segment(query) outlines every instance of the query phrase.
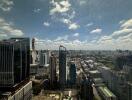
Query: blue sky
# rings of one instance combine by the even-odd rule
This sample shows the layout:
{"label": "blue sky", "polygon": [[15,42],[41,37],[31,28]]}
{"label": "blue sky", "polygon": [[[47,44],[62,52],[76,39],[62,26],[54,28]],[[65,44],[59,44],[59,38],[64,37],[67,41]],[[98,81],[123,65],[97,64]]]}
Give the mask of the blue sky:
{"label": "blue sky", "polygon": [[127,49],[132,50],[132,5],[132,0],[0,0],[0,39],[12,37],[27,36],[32,38],[33,36],[36,40],[36,49],[58,49],[58,46],[61,44],[67,47],[67,49],[76,49],[97,50],[99,49],[104,50]]}

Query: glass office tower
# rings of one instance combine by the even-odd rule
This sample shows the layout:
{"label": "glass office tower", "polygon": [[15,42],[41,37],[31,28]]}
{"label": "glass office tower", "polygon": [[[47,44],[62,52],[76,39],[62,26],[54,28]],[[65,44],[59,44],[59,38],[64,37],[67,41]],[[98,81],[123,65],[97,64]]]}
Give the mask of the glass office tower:
{"label": "glass office tower", "polygon": [[0,41],[0,88],[8,88],[12,87],[17,84],[21,82],[27,78],[29,77],[30,59],[30,45],[29,38],[11,38],[11,39]]}
{"label": "glass office tower", "polygon": [[59,79],[60,87],[63,88],[65,87],[66,83],[66,48],[62,46],[60,46],[59,49]]}

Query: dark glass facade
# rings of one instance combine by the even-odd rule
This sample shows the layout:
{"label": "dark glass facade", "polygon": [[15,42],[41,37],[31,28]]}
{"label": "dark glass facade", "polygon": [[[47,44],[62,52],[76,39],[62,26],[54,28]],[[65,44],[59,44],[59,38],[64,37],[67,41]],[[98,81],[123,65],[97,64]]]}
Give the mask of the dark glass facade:
{"label": "dark glass facade", "polygon": [[66,83],[66,48],[62,46],[60,46],[59,51],[59,80],[60,86],[61,88],[65,87]]}
{"label": "dark glass facade", "polygon": [[57,78],[56,75],[56,63],[57,65],[56,60],[57,62],[56,57],[57,56],[53,55],[50,57],[50,85],[51,89],[55,89],[56,87]]}
{"label": "dark glass facade", "polygon": [[11,87],[29,77],[30,60],[30,51],[29,38],[11,38],[11,39],[3,41],[0,42],[0,87]]}
{"label": "dark glass facade", "polygon": [[76,83],[76,67],[74,63],[70,65],[69,73],[70,79],[70,83],[71,85],[75,85]]}

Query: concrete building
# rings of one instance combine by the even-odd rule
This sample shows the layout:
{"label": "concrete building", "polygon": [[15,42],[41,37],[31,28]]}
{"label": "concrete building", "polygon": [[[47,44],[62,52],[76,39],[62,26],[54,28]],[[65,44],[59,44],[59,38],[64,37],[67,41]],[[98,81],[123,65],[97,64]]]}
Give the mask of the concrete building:
{"label": "concrete building", "polygon": [[110,88],[112,88],[112,83],[111,70],[110,68],[104,66],[100,66],[96,68],[101,72],[101,76],[103,79],[106,85]]}
{"label": "concrete building", "polygon": [[32,98],[32,83],[33,82],[29,81],[23,84],[16,90],[12,92],[4,92],[0,94],[0,100],[31,100]]}
{"label": "concrete building", "polygon": [[[102,75],[102,77],[107,86],[109,87],[112,92],[116,95],[118,99],[123,100],[127,100],[128,95],[131,95],[131,92],[129,92],[127,86],[128,88],[127,80],[128,82],[128,73],[125,71],[119,71],[111,70],[110,68],[104,67],[98,67],[98,68]],[[127,70],[126,68],[125,70]]]}
{"label": "concrete building", "polygon": [[97,89],[99,93],[103,100],[117,100],[116,96],[105,86],[101,86],[97,87]]}
{"label": "concrete building", "polygon": [[39,65],[37,64],[30,64],[30,75],[36,75],[38,71]]}
{"label": "concrete building", "polygon": [[97,70],[91,70],[93,71],[89,71],[89,73],[90,77],[95,78],[100,78],[101,77],[101,73]]}

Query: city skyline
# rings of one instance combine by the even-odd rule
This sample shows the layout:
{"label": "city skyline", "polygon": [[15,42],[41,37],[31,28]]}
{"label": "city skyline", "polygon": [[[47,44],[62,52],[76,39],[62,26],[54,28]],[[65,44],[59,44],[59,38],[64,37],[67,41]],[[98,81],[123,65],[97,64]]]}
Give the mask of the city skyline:
{"label": "city skyline", "polygon": [[124,50],[125,49],[132,50],[132,11],[129,9],[132,9],[132,0],[110,0],[112,1],[106,0],[21,0],[0,0],[0,39],[12,37],[26,37],[35,38],[36,42],[36,49],[58,49],[60,44],[64,45],[67,49],[80,50],[80,49],[85,50],[113,50],[120,49]]}
{"label": "city skyline", "polygon": [[[3,100],[45,100],[55,99],[58,100],[66,100],[70,99],[77,100],[95,100],[93,99],[101,100],[105,100],[109,99],[116,100],[132,100],[132,67],[131,69],[132,61],[132,51],[123,51],[119,50],[115,51],[95,51],[71,50],[67,50],[67,48],[60,44],[59,51],[53,50],[36,50],[34,46],[34,39],[32,40],[32,44],[30,42],[29,38],[10,38],[0,42],[0,66],[1,64],[0,71],[0,99]],[[32,51],[30,48],[30,44],[33,47]]]}

